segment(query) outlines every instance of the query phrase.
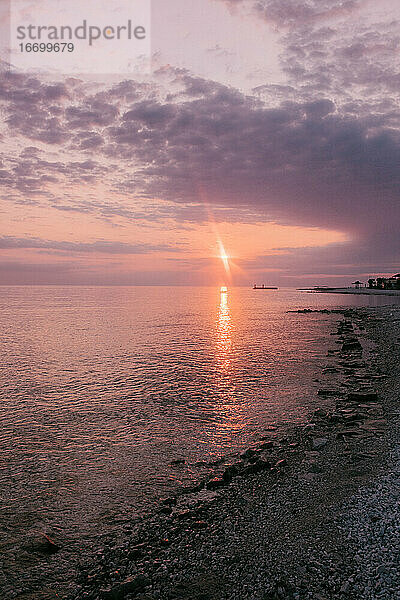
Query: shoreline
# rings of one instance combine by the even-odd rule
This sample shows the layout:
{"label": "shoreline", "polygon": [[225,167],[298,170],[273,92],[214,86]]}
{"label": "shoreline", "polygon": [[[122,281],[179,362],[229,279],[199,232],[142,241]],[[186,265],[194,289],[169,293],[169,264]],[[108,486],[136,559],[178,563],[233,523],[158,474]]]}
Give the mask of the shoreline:
{"label": "shoreline", "polygon": [[330,293],[341,294],[364,295],[375,295],[396,296],[400,296],[400,290],[388,290],[369,288],[363,288],[359,289],[351,288],[329,288],[325,289],[321,288],[322,289],[304,290],[308,293]]}
{"label": "shoreline", "polygon": [[355,574],[351,550],[347,548],[346,532],[340,529],[340,506],[377,475],[385,463],[388,447],[386,410],[375,390],[386,378],[374,360],[368,341],[361,343],[368,321],[375,322],[368,309],[346,309],[330,312],[344,315],[335,333],[341,349],[330,351],[319,395],[332,397],[336,403],[333,412],[317,410],[307,426],[293,428],[278,443],[267,439],[261,446],[249,448],[232,467],[184,494],[166,499],[159,512],[133,531],[131,537],[122,544],[105,548],[102,564],[84,566],[81,573],[80,589],[70,596],[70,600],[127,599],[154,600],[191,599],[206,600],[285,599],[302,600],[308,598],[395,598],[395,595],[367,596],[362,589],[363,577]]}
{"label": "shoreline", "polygon": [[[333,338],[336,347],[328,352],[326,367],[321,374],[319,397],[332,399],[332,410],[317,409],[307,425],[290,427],[281,438],[267,430],[261,443],[250,447],[219,473],[176,495],[164,499],[157,511],[132,524],[132,528],[117,540],[103,537],[103,545],[83,558],[78,578],[66,585],[49,582],[45,590],[9,596],[19,600],[135,600],[248,600],[359,598],[370,598],[361,591],[352,591],[358,584],[353,572],[351,552],[346,559],[340,557],[346,544],[336,518],[339,507],[361,488],[373,480],[385,464],[389,449],[387,424],[384,417],[391,406],[375,393],[387,381],[380,368],[393,356],[378,345],[379,356],[376,362],[370,339],[365,336],[365,329],[381,333],[383,321],[388,327],[388,316],[381,317],[383,309],[350,309],[298,310],[299,319],[312,312],[335,315]],[[56,552],[49,560],[58,561]],[[386,595],[382,599],[396,598]]]}

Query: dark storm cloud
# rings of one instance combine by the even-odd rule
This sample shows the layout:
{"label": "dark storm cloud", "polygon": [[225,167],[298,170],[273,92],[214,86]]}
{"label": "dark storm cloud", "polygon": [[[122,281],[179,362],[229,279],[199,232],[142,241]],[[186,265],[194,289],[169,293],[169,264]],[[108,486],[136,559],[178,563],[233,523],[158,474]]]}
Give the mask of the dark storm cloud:
{"label": "dark storm cloud", "polygon": [[10,236],[4,236],[0,238],[0,250],[19,249],[34,249],[60,251],[67,253],[98,253],[122,255],[136,255],[160,252],[182,252],[181,248],[164,244],[131,244],[122,242],[101,240],[94,242],[78,242],[56,241],[45,240],[38,238],[18,238]]}
{"label": "dark storm cloud", "polygon": [[[284,248],[275,250],[269,254],[250,260],[239,260],[239,264],[243,269],[262,272],[277,271],[280,276],[302,278],[300,277],[322,274],[329,276],[337,275],[346,276],[353,274],[364,278],[369,275],[394,271],[394,261],[388,256],[387,248],[382,242],[383,238],[379,235],[373,236],[367,240],[359,240],[357,244],[352,242],[331,244],[319,247]],[[396,243],[398,253],[399,249],[398,243]]]}
{"label": "dark storm cloud", "polygon": [[375,213],[378,202],[382,211],[390,210],[395,221],[400,215],[396,200],[400,182],[399,168],[400,152],[399,138],[396,131],[382,126],[378,132],[376,115],[369,115],[362,119],[339,110],[328,98],[302,103],[285,102],[279,108],[268,109],[226,87],[221,94],[219,87],[205,97],[176,104],[167,111],[163,105],[151,104],[151,120],[159,109],[163,117],[156,128],[143,113],[131,128],[122,123],[108,132],[114,155],[123,158],[135,153],[137,146],[146,162],[139,177],[119,181],[119,189],[132,194],[139,184],[147,197],[158,197],[180,203],[202,199],[214,205],[253,210],[279,222],[331,227],[351,232],[363,231],[384,223],[384,216]]}
{"label": "dark storm cloud", "polygon": [[[13,186],[22,193],[39,193],[56,180],[83,183],[109,175],[108,183],[128,199],[116,209],[130,211],[129,197],[157,198],[186,206],[208,203],[218,210],[238,210],[283,223],[310,225],[342,230],[355,234],[387,227],[384,214],[391,212],[391,223],[398,222],[400,214],[398,205],[400,150],[398,130],[387,124],[384,114],[364,111],[362,115],[346,111],[327,98],[297,102],[287,101],[271,108],[226,86],[190,76],[186,73],[177,73],[183,94],[178,101],[140,100],[123,109],[110,110],[113,122],[111,127],[107,116],[95,134],[103,140],[95,155],[83,160],[59,162],[46,160],[30,145],[21,158],[4,165],[0,173],[6,185]],[[93,121],[91,116],[88,133],[79,128],[79,136],[92,134]],[[116,171],[107,166],[105,159],[116,159]],[[90,208],[104,210],[103,201],[93,202]],[[115,90],[102,93],[102,102],[108,96],[110,102]],[[191,211],[194,222],[200,218],[200,210]],[[6,107],[11,114],[15,108],[14,103]],[[64,106],[64,117],[69,114],[70,107]],[[390,119],[394,120],[396,111],[393,105]],[[89,96],[88,105],[93,107],[93,99]],[[193,96],[196,88],[201,95]],[[23,84],[18,79],[18,90]]]}

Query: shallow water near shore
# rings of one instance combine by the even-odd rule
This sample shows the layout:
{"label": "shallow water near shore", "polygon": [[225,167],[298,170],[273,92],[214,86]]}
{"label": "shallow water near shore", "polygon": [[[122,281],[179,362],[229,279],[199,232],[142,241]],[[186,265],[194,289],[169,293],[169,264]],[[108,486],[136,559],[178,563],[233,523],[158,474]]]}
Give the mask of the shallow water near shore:
{"label": "shallow water near shore", "polygon": [[[129,523],[133,516],[149,511],[157,499],[197,478],[202,472],[198,462],[214,460],[248,446],[272,425],[283,431],[289,425],[306,421],[310,412],[324,401],[317,397],[318,377],[331,344],[332,316],[312,313],[305,318],[288,310],[353,306],[376,306],[395,302],[382,297],[304,294],[293,290],[263,291],[232,287],[226,294],[215,288],[126,288],[0,287],[0,325],[2,349],[0,439],[0,472],[2,545],[5,551],[18,546],[30,531],[51,531],[75,544]],[[169,464],[182,458],[184,465]]]}

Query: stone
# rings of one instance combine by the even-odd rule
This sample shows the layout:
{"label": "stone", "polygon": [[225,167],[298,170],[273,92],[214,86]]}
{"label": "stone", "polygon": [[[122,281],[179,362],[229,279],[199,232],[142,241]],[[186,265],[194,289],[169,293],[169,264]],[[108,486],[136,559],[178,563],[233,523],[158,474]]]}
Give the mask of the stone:
{"label": "stone", "polygon": [[159,511],[160,514],[163,514],[168,515],[172,514],[172,510],[171,507],[167,506],[162,506]]}
{"label": "stone", "polygon": [[271,469],[271,464],[267,461],[265,461],[260,459],[250,465],[245,469],[245,473],[252,474],[257,473]]}
{"label": "stone", "polygon": [[255,455],[256,455],[256,451],[253,449],[250,448],[248,449],[239,456],[243,459],[249,459]]}
{"label": "stone", "polygon": [[326,438],[313,438],[312,441],[312,446],[313,450],[319,450],[326,446],[328,439]]}
{"label": "stone", "polygon": [[218,478],[217,477],[212,479],[206,483],[206,488],[210,490],[213,490],[224,486],[228,483],[224,479]]}
{"label": "stone", "polygon": [[347,399],[349,401],[362,402],[377,401],[378,399],[378,395],[376,392],[372,391],[360,391],[358,392],[352,392],[348,394]]}
{"label": "stone", "polygon": [[337,436],[338,438],[343,437],[353,437],[358,436],[362,433],[360,430],[354,429],[348,429],[346,430],[341,430],[337,432]]}
{"label": "stone", "polygon": [[272,441],[268,441],[263,443],[258,447],[262,450],[271,449],[272,449],[274,445]]}
{"label": "stone", "polygon": [[343,419],[347,422],[356,421],[361,419],[362,417],[359,413],[353,412],[349,412],[351,413],[344,413],[342,416]]}
{"label": "stone", "polygon": [[321,389],[316,393],[321,396],[334,396],[340,394],[339,390],[331,389]]}
{"label": "stone", "polygon": [[275,465],[275,467],[280,468],[287,466],[287,460],[285,459],[281,459],[280,461],[279,459]]}
{"label": "stone", "polygon": [[344,352],[362,351],[362,347],[360,343],[357,339],[353,339],[355,340],[347,340],[343,342],[341,350]]}
{"label": "stone", "polygon": [[43,554],[50,555],[54,554],[60,550],[60,546],[55,542],[48,536],[43,533],[42,534],[36,535],[32,538],[31,542],[28,546],[27,549]]}
{"label": "stone", "polygon": [[239,473],[239,469],[234,465],[228,465],[222,475],[223,479],[228,482],[232,480],[232,478],[238,475]]}
{"label": "stone", "polygon": [[315,479],[316,475],[317,474],[309,472],[307,473],[303,473],[298,475],[298,479],[307,483],[311,482]]}
{"label": "stone", "polygon": [[314,411],[314,416],[324,418],[328,415],[327,414],[325,410],[321,408],[318,408],[318,409]]}
{"label": "stone", "polygon": [[387,421],[383,419],[379,419],[381,420],[366,420],[359,428],[367,431],[382,431],[385,427],[387,423]]}
{"label": "stone", "polygon": [[170,462],[170,465],[174,466],[181,465],[185,464],[185,459],[177,459]]}

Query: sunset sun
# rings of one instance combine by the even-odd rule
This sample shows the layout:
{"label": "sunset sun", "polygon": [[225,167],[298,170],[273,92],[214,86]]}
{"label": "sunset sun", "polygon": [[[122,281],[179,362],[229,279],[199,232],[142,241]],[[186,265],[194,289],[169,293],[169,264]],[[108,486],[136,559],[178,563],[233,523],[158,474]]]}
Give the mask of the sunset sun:
{"label": "sunset sun", "polygon": [[224,268],[227,274],[231,273],[230,272],[229,256],[227,254],[222,242],[220,240],[219,242],[220,258],[221,259],[224,266]]}

